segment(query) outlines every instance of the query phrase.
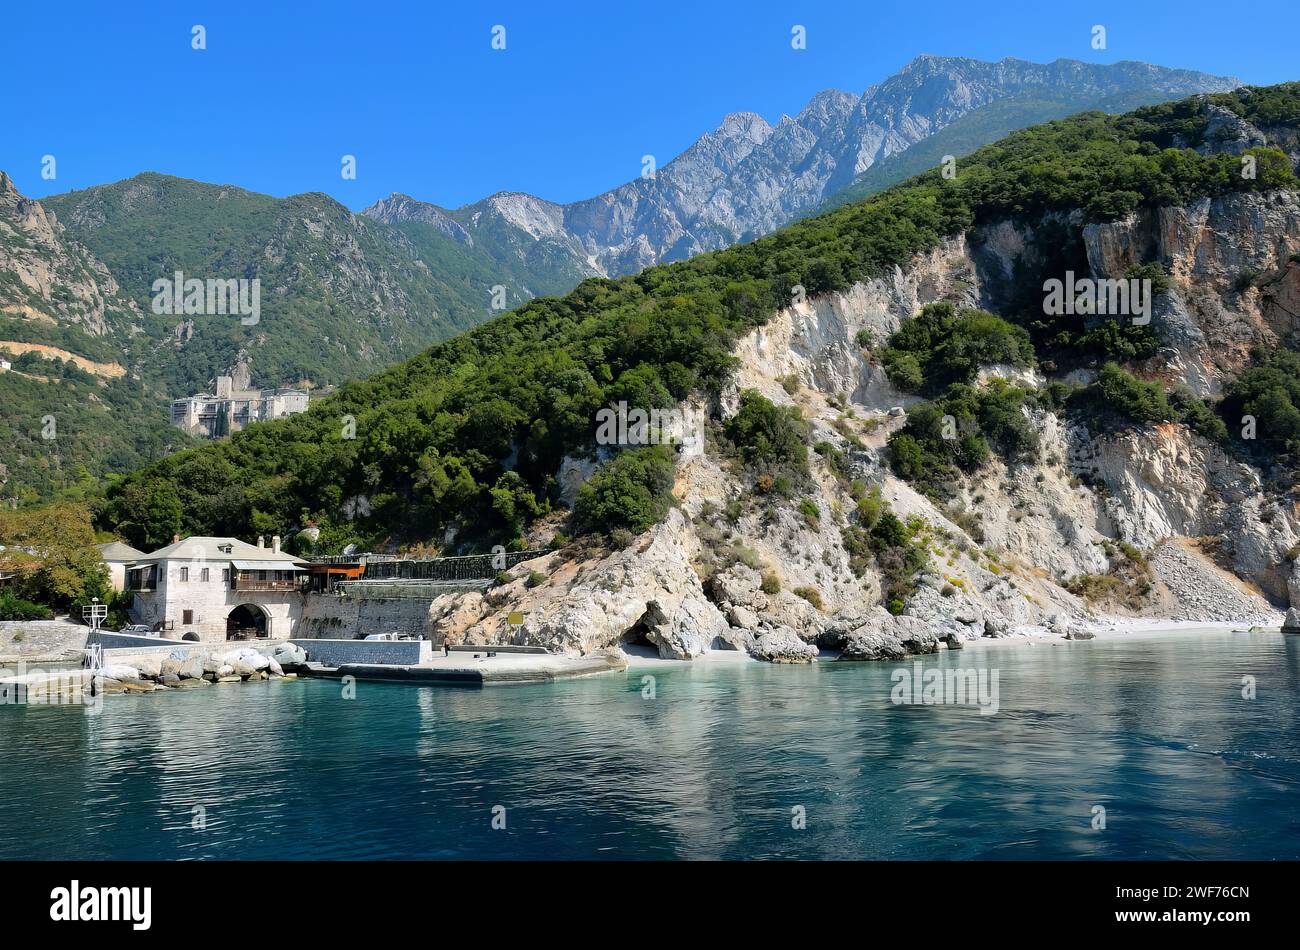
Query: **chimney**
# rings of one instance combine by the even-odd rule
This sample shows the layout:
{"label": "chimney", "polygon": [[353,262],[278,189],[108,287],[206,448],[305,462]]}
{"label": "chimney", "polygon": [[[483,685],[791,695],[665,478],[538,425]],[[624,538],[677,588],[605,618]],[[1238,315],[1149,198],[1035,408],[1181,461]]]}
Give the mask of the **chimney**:
{"label": "chimney", "polygon": [[257,539],[257,543],[256,545],[259,549],[265,547],[265,541],[264,536],[259,535]]}
{"label": "chimney", "polygon": [[277,554],[280,553],[281,539],[279,535],[275,535],[272,539],[272,551]]}

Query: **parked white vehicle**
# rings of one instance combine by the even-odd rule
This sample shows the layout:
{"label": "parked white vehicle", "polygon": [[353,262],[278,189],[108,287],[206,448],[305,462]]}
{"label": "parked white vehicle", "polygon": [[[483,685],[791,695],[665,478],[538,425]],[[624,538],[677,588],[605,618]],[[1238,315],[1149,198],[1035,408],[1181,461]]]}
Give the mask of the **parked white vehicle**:
{"label": "parked white vehicle", "polygon": [[141,624],[131,624],[124,627],[119,631],[120,633],[141,636],[150,636],[157,637],[162,635],[154,631],[151,627]]}
{"label": "parked white vehicle", "polygon": [[365,636],[363,640],[370,641],[409,641],[415,639],[411,636],[392,633],[386,633],[384,634],[373,634]]}

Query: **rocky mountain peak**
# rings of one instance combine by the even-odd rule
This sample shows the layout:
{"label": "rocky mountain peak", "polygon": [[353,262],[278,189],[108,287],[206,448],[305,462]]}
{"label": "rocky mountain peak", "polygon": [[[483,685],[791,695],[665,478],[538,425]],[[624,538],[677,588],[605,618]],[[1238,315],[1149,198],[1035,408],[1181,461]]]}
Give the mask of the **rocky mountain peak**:
{"label": "rocky mountain peak", "polygon": [[420,201],[398,192],[392,192],[389,196],[364,209],[360,213],[365,216],[389,224],[399,224],[405,222],[417,222],[431,225],[447,236],[467,246],[473,246],[473,239],[467,231],[446,212],[435,205]]}

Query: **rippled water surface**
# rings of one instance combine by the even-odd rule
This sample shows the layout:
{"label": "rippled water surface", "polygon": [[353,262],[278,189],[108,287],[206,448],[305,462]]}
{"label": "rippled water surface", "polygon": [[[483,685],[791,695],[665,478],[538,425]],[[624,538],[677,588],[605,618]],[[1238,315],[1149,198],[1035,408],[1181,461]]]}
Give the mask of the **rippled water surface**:
{"label": "rippled water surface", "polygon": [[[98,716],[77,708],[0,707],[0,852],[9,858],[584,858],[588,857],[1015,858],[1300,858],[1300,637],[1216,633],[1026,647],[975,648],[925,659],[925,665],[997,668],[1000,710],[986,717],[972,707],[891,705],[893,664],[820,663],[808,668],[745,663],[662,666],[559,684],[465,690],[360,683],[356,700],[344,700],[335,682],[263,683],[108,699]],[[1244,676],[1255,677],[1256,699],[1242,698]],[[492,829],[494,806],[505,808],[505,830]],[[1097,805],[1105,807],[1106,829],[1091,827]],[[654,675],[654,699],[643,698],[645,674]],[[798,806],[806,812],[806,829],[791,827]],[[192,828],[201,805],[207,828]]]}

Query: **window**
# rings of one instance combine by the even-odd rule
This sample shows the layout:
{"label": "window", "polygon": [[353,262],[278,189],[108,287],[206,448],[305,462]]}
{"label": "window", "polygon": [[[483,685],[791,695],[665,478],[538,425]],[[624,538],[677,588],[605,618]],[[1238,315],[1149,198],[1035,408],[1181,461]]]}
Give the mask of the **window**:
{"label": "window", "polygon": [[189,567],[182,567],[180,570],[180,581],[185,582],[189,581]]}
{"label": "window", "polygon": [[188,609],[183,611],[183,624],[188,625],[193,624],[193,610]]}
{"label": "window", "polygon": [[231,573],[229,568],[222,569],[222,582],[225,584],[229,584],[230,580],[230,573]]}
{"label": "window", "polygon": [[201,581],[206,583],[210,581],[210,572],[209,568],[201,568]]}

